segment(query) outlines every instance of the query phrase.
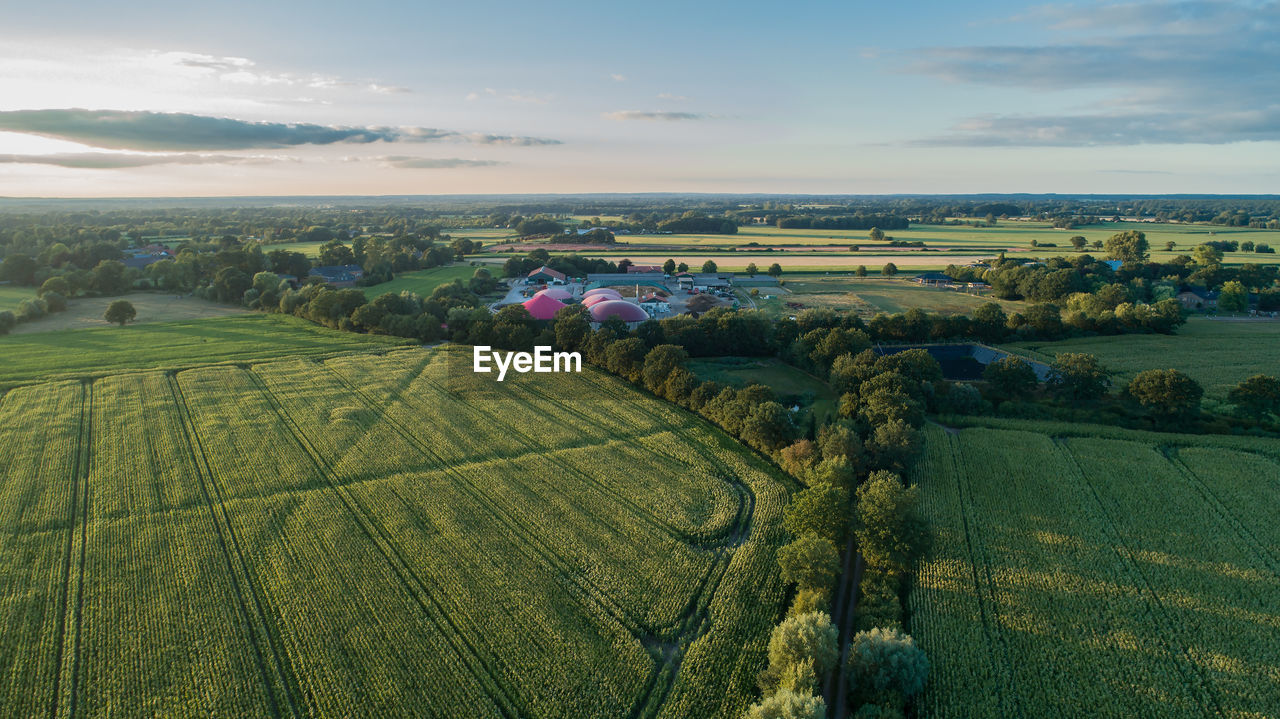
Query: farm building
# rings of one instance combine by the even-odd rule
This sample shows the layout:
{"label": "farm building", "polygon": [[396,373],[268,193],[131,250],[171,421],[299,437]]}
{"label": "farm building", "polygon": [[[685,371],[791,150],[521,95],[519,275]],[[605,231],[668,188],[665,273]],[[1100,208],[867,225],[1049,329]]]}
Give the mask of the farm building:
{"label": "farm building", "polygon": [[1185,307],[1189,309],[1209,309],[1216,308],[1218,304],[1218,293],[1201,288],[1193,287],[1185,287],[1176,294],[1176,299]]}
{"label": "farm building", "polygon": [[532,298],[522,303],[522,304],[534,319],[543,320],[548,320],[553,319],[557,311],[566,306],[564,303],[548,295],[539,293]]}
{"label": "farm building", "polygon": [[354,287],[357,281],[364,277],[364,269],[358,265],[341,265],[339,266],[325,266],[313,268],[310,272],[310,276],[319,277],[327,284],[340,288]]}
{"label": "farm building", "polygon": [[634,264],[627,267],[628,274],[637,273],[644,273],[648,274],[657,273],[662,273],[662,269],[661,266],[655,265],[634,265]]}
{"label": "farm building", "polygon": [[625,286],[634,284],[638,282],[643,283],[647,281],[660,282],[666,277],[660,270],[653,272],[602,273],[587,274],[587,284],[602,287],[613,285]]}
{"label": "farm building", "polygon": [[566,275],[547,266],[543,266],[530,272],[526,278],[526,283],[540,283],[563,284],[566,282]]}
{"label": "farm building", "polygon": [[939,286],[949,286],[953,283],[953,279],[944,273],[936,272],[927,272],[919,275],[915,278],[915,282],[922,285],[938,287]]}

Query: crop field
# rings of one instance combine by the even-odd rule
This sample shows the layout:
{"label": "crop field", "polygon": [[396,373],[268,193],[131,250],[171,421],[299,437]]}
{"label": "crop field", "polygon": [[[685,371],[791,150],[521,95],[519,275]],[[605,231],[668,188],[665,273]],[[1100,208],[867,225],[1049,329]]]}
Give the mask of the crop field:
{"label": "crop field", "polygon": [[122,369],[172,369],[223,362],[241,362],[292,355],[321,355],[404,345],[411,341],[384,336],[367,335],[331,330],[293,316],[257,313],[186,321],[162,322],[95,329],[83,329],[0,336],[0,388],[47,379],[104,375]]}
{"label": "crop field", "polygon": [[[931,675],[918,709],[921,717],[1121,717],[1273,717],[1280,702],[1280,534],[1273,510],[1280,505],[1280,441],[1256,438],[1161,435],[1106,428],[1097,437],[1089,426],[1062,425],[1031,432],[978,427],[949,432],[935,425],[927,428],[926,455],[913,474],[933,533],[933,546],[921,565],[910,599],[911,631],[931,660]],[[1003,423],[1034,430],[1034,423]]]}
{"label": "crop field", "polygon": [[386,293],[397,293],[407,290],[426,297],[439,285],[450,283],[455,279],[461,279],[464,283],[473,276],[477,268],[465,263],[451,265],[397,274],[391,281],[360,288],[369,300]]}
{"label": "crop field", "polygon": [[885,279],[874,277],[860,278],[843,275],[807,275],[788,278],[784,275],[784,288],[760,287],[760,294],[752,299],[758,308],[775,317],[794,315],[798,310],[786,304],[797,303],[807,308],[823,308],[851,311],[864,317],[871,317],[878,313],[899,313],[916,307],[932,312],[955,314],[967,314],[986,302],[997,302],[1008,312],[1017,311],[1025,306],[1023,302],[1001,300],[990,296],[978,296],[952,290],[920,286],[909,280]]}
{"label": "crop field", "polygon": [[1076,338],[1054,342],[1027,342],[1007,345],[1006,349],[1049,363],[1058,352],[1081,352],[1095,355],[1108,367],[1117,372],[1116,383],[1127,383],[1138,372],[1149,369],[1178,369],[1200,382],[1209,398],[1223,400],[1234,385],[1254,374],[1276,374],[1280,356],[1280,320],[1236,320],[1193,317],[1173,335],[1158,334]]}
{"label": "crop field", "polygon": [[327,358],[295,358],[167,372],[139,371],[13,388],[0,401],[0,686],[0,716],[190,716],[738,717],[754,697],[770,628],[783,611],[784,594],[774,560],[788,488],[765,463],[698,418],[591,370],[582,375],[509,376],[501,385],[458,370],[471,356],[458,350],[414,348]]}

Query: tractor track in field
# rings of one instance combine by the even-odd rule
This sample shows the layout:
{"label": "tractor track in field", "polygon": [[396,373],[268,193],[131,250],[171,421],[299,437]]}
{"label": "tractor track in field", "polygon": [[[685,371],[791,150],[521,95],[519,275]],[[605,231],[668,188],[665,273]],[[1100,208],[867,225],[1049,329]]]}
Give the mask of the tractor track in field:
{"label": "tractor track in field", "polygon": [[[575,584],[586,583],[581,593],[586,601],[614,618],[651,652],[655,644],[675,644],[674,650],[661,652],[663,659],[655,658],[655,669],[644,689],[638,697],[629,716],[638,719],[657,714],[674,684],[683,654],[690,644],[710,629],[709,611],[712,600],[728,569],[736,544],[732,539],[742,534],[748,526],[754,510],[754,496],[745,485],[740,489],[726,479],[736,492],[746,496],[740,503],[738,521],[733,524],[729,542],[713,550],[717,555],[679,616],[665,628],[646,628],[636,618],[626,621],[599,604],[604,598],[626,617],[631,617],[630,611],[619,605],[600,588],[567,565],[521,521],[488,500],[469,478],[450,470],[447,463],[382,408],[336,369],[326,366],[349,391],[410,442],[439,461],[445,469],[464,485],[464,490],[506,526],[528,543],[541,560]],[[493,421],[493,417],[465,403],[460,405],[488,421]],[[526,434],[516,432],[530,452],[538,448]],[[407,406],[402,393],[414,380],[407,380],[400,393],[393,394],[392,399]],[[433,389],[447,394],[447,390],[428,378],[422,377]],[[419,378],[424,367],[414,368]],[[728,471],[718,459],[714,463]],[[705,450],[695,444],[699,453]]]}
{"label": "tractor track in field", "polygon": [[[1004,660],[1000,672],[1005,691],[999,699],[1006,716],[1026,717],[1021,706],[1014,676],[1012,654],[1004,634],[997,627],[999,620],[995,607],[996,603],[991,595],[994,587],[989,557],[981,545],[977,530],[970,521],[969,492],[967,486],[967,473],[958,441],[949,435],[948,442],[955,471],[958,501],[966,545],[971,562],[973,580],[984,631],[988,646],[999,647]],[[987,579],[984,585],[980,572],[980,566]]]}
{"label": "tractor track in field", "polygon": [[489,697],[502,716],[512,719],[520,718],[519,703],[512,698],[513,691],[488,665],[480,651],[450,619],[444,607],[398,549],[385,529],[365,506],[337,480],[332,468],[280,404],[278,400],[258,375],[251,370],[244,370],[252,385],[261,393],[282,426],[287,428],[294,441],[310,460],[316,470],[390,569],[406,592],[439,630],[442,636],[479,685],[491,691]]}
{"label": "tractor track in field", "polygon": [[458,471],[415,435],[409,428],[390,416],[370,398],[339,373],[332,370],[341,384],[345,387],[391,428],[417,449],[435,460],[438,465],[436,470],[453,479],[458,488],[517,536],[524,540],[520,547],[530,547],[523,552],[532,559],[549,567],[568,579],[579,591],[585,601],[616,621],[630,633],[637,635],[645,631],[644,623],[592,581],[570,566],[558,555],[523,522],[488,498],[470,478]]}
{"label": "tractor track in field", "polygon": [[1189,688],[1199,689],[1191,694],[1207,716],[1224,716],[1221,699],[1214,687],[1191,656],[1185,643],[1177,641],[1178,635],[1177,625],[1152,582],[1134,558],[1134,550],[1125,539],[1115,518],[1098,490],[1066,441],[1054,440],[1055,448],[1065,456],[1074,469],[1077,477],[1087,488],[1101,516],[1100,528],[1112,543],[1112,549],[1123,568],[1139,581],[1135,583],[1149,598],[1159,617],[1160,641]]}
{"label": "tractor track in field", "polygon": [[[226,563],[227,569],[254,651],[255,658],[266,694],[270,698],[272,717],[281,717],[281,699],[276,692],[283,690],[288,713],[295,717],[301,716],[294,695],[302,693],[291,670],[285,670],[286,661],[270,632],[270,628],[259,592],[253,585],[250,571],[219,486],[214,477],[203,442],[196,431],[188,402],[175,374],[167,374],[169,386],[180,417],[180,424],[187,439],[186,443],[215,532]],[[270,662],[277,676],[273,677],[266,654],[271,654]]]}
{"label": "tractor track in field", "polygon": [[[64,665],[69,661],[73,667],[66,682],[70,687],[69,693],[72,698],[66,709],[67,716],[74,716],[74,699],[76,693],[73,681],[78,657],[79,612],[72,612],[72,583],[77,585],[76,603],[82,607],[84,570],[84,537],[87,533],[86,508],[88,463],[92,437],[92,383],[80,383],[80,405],[75,457],[70,482],[67,535],[63,563],[64,574],[59,605],[59,621],[54,641],[56,648],[52,675],[53,684],[49,716],[56,719],[63,705],[62,694],[65,689],[63,682]],[[73,570],[75,539],[78,518],[82,534],[80,556],[75,563],[79,569]],[[75,646],[68,658],[66,648],[68,632],[76,635]],[[74,629],[68,626],[74,623]]]}
{"label": "tractor track in field", "polygon": [[1185,477],[1224,524],[1229,525],[1243,543],[1252,551],[1273,574],[1280,575],[1280,557],[1236,518],[1234,513],[1230,511],[1210,486],[1193,470],[1182,459],[1176,448],[1170,447],[1163,447],[1158,449],[1170,464]]}

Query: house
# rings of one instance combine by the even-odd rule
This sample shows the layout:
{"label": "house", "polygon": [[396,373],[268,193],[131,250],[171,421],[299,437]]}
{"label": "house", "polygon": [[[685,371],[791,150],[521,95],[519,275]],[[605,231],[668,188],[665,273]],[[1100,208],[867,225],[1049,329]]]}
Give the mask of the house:
{"label": "house", "polygon": [[1177,293],[1176,298],[1183,306],[1189,309],[1213,309],[1217,307],[1219,293],[1196,287],[1184,287]]}
{"label": "house", "polygon": [[655,272],[644,272],[646,271],[619,273],[591,273],[587,275],[587,285],[596,287],[617,286],[624,286],[638,284],[654,284],[661,287],[665,277],[660,268]]}
{"label": "house", "polygon": [[919,284],[936,287],[943,286],[951,286],[954,280],[949,276],[943,273],[937,272],[926,272],[917,276],[914,281]]}
{"label": "house", "polygon": [[526,276],[526,284],[548,283],[555,284],[565,284],[567,278],[565,274],[545,266],[543,266],[532,271]]}
{"label": "house", "polygon": [[151,264],[167,259],[173,259],[174,255],[169,249],[158,245],[152,245],[145,248],[130,250],[126,251],[126,255],[121,261],[128,267],[141,269]]}
{"label": "house", "polygon": [[357,281],[363,278],[364,273],[363,268],[358,265],[342,265],[338,266],[325,266],[313,268],[309,276],[321,278],[324,283],[339,288],[345,288],[354,287]]}

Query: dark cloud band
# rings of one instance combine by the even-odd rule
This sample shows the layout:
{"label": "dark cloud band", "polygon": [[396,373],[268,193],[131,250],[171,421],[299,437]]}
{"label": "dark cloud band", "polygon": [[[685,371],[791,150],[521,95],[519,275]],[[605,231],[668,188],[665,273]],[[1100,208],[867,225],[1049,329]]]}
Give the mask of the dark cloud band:
{"label": "dark cloud band", "polygon": [[117,169],[167,165],[254,164],[273,162],[274,158],[195,154],[190,153],[172,154],[125,154],[102,152],[86,152],[82,153],[58,153],[38,155],[24,154],[0,154],[0,164],[18,164],[43,165],[79,169]]}
{"label": "dark cloud band", "polygon": [[0,130],[66,140],[100,148],[153,151],[236,150],[278,148],[307,145],[362,144],[377,142],[419,143],[445,141],[511,145],[556,145],[558,141],[544,138],[467,133],[423,127],[339,127],[300,123],[255,122],[181,113],[72,109],[0,111]]}

